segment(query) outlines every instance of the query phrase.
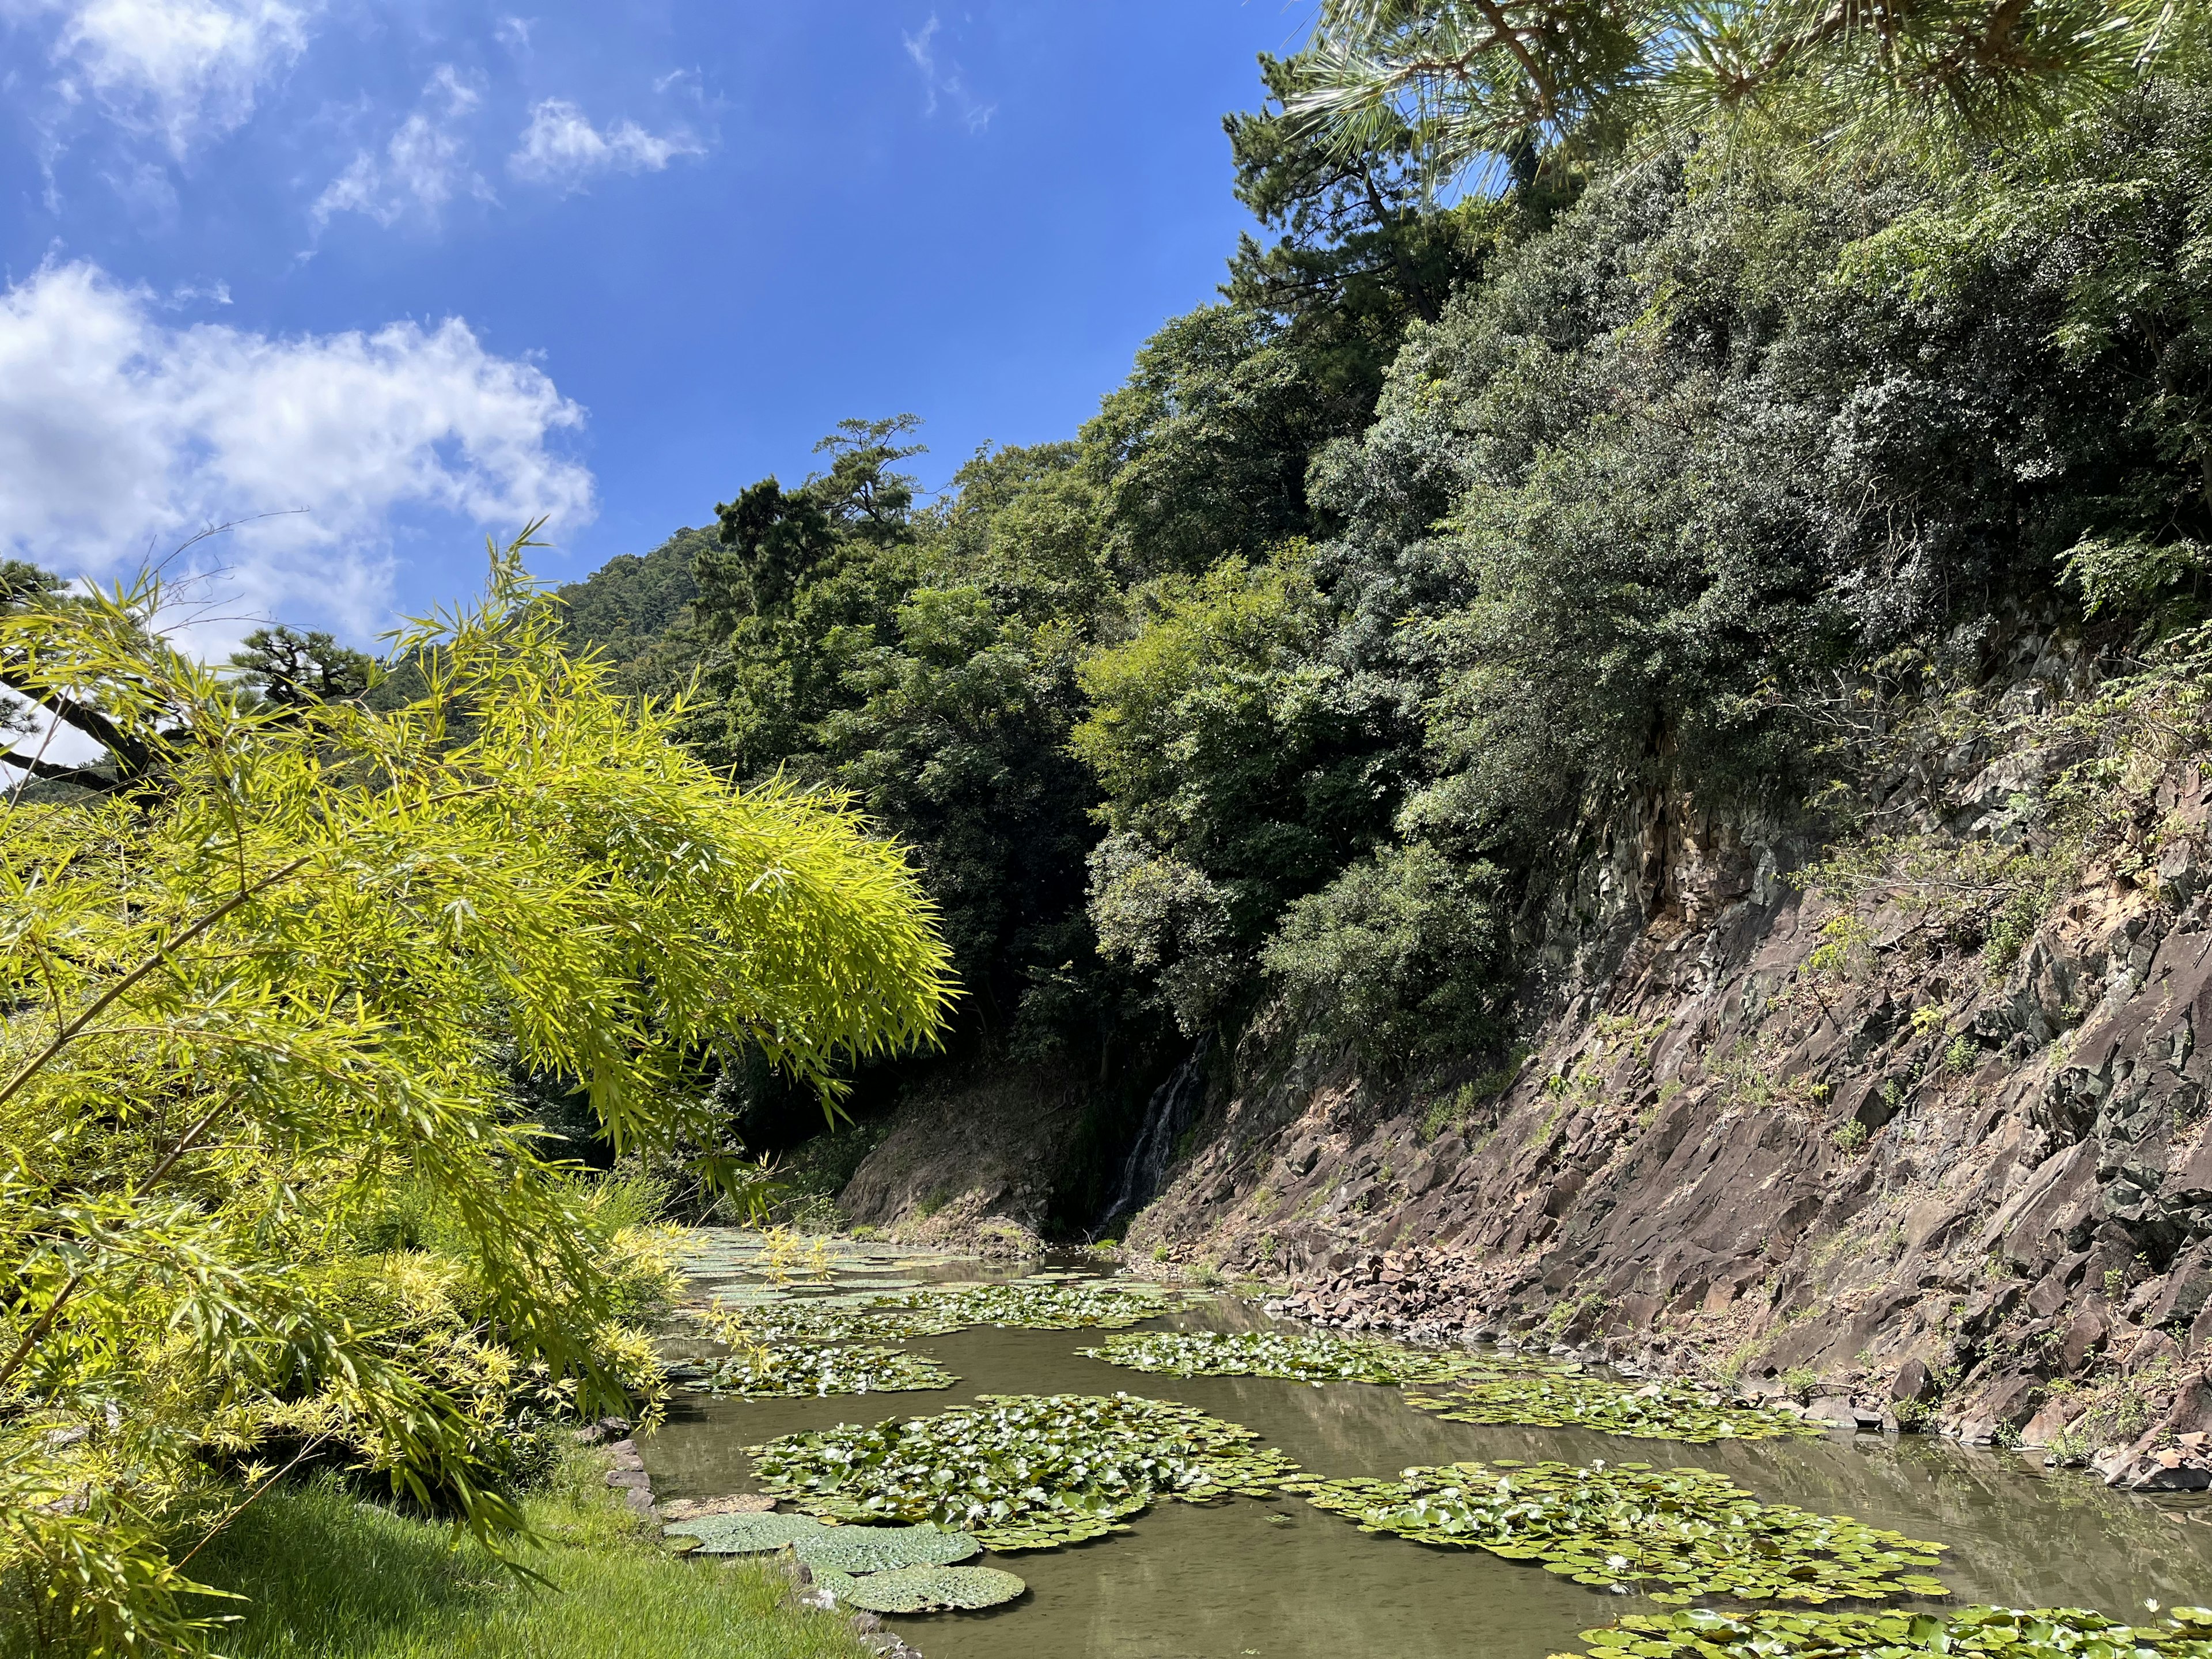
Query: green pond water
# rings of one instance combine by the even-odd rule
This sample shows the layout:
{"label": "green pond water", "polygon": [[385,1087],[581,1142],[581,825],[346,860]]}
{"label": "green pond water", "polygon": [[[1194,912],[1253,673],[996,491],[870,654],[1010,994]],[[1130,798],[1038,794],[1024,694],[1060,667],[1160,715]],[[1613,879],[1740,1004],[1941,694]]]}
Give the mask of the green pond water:
{"label": "green pond water", "polygon": [[[744,1445],[795,1431],[933,1413],[982,1394],[1129,1393],[1181,1401],[1246,1426],[1317,1474],[1389,1477],[1404,1467],[1470,1459],[1633,1460],[1717,1470],[1764,1499],[1844,1515],[1949,1547],[1939,1571],[1958,1605],[2084,1606],[2125,1615],[2154,1597],[2163,1606],[2212,1602],[2212,1506],[2112,1495],[2080,1472],[2046,1471],[2018,1453],[1972,1450],[1930,1439],[1862,1436],[1690,1446],[1575,1431],[1449,1424],[1406,1404],[1399,1389],[1375,1385],[1146,1376],[1075,1354],[1099,1340],[1095,1332],[975,1329],[908,1343],[961,1376],[951,1390],[861,1397],[751,1401],[680,1394],[667,1426],[640,1447],[661,1498],[702,1498],[752,1489]],[[997,1611],[885,1620],[929,1659],[1532,1659],[1577,1648],[1577,1632],[1625,1613],[1664,1611],[1639,1598],[1591,1590],[1525,1564],[1367,1534],[1293,1497],[1199,1505],[1164,1502],[1134,1519],[1132,1530],[1071,1548],[981,1558],[1024,1577],[1030,1593]],[[1273,1323],[1226,1297],[1211,1306],[1137,1328],[1237,1329]],[[912,1277],[951,1277],[934,1261]]]}

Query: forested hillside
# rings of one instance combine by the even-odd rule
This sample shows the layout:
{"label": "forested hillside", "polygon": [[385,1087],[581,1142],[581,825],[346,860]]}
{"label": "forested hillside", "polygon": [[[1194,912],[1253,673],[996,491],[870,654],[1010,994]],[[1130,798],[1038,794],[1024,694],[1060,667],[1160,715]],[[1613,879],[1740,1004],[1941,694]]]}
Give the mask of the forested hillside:
{"label": "forested hillside", "polygon": [[[1885,128],[1823,146],[1772,124],[1544,133],[1439,193],[1436,137],[1396,118],[1342,131],[1286,112],[1321,76],[1312,58],[1265,63],[1266,107],[1227,120],[1237,192],[1266,228],[1232,252],[1219,301],[1164,325],[1092,419],[1066,441],[979,453],[924,502],[915,417],[847,422],[804,483],[736,480],[716,519],[561,591],[573,634],[611,653],[630,688],[668,696],[689,683],[688,741],[718,767],[841,789],[918,851],[965,987],[954,1057],[1118,1081],[1121,1111],[1206,1033],[1224,1054],[1263,1012],[1387,1085],[1443,1093],[1505,1061],[1563,985],[1546,931],[1622,809],[1653,800],[1788,823],[1814,844],[1844,840],[1881,816],[1863,789],[1871,732],[1990,673],[2021,626],[2061,629],[2113,671],[2191,641],[2212,584],[2212,309],[2203,273],[2212,94],[2187,53],[2095,112],[1963,148]],[[869,1086],[880,1102],[919,1077],[909,1060]]]}
{"label": "forested hillside", "polygon": [[[541,520],[493,555],[483,600],[408,628],[380,661],[323,634],[264,627],[220,668],[172,634],[187,611],[158,569],[116,586],[0,561],[8,1012],[0,1037],[0,1650],[32,1655],[381,1654],[615,1651],[913,1654],[878,1625],[810,1626],[795,1607],[973,1612],[1026,1594],[1019,1576],[957,1562],[1123,1534],[1152,1499],[1302,1495],[1366,1527],[1547,1565],[1567,1632],[1605,1595],[1840,1602],[1947,1595],[1932,1542],[1799,1508],[1857,1453],[1734,1465],[1793,1501],[1764,1505],[1730,1472],[1534,1460],[1404,1468],[1413,1418],[1707,1443],[1884,1427],[2041,1447],[2136,1491],[2212,1490],[2212,35],[2203,0],[1765,0],[1755,5],[1330,0],[1225,126],[1231,185],[1252,216],[1212,302],[1162,324],[1077,431],[946,465],[917,412],[860,410],[822,440],[805,478],[732,477],[663,542],[548,594],[522,568]],[[1307,1616],[1295,1580],[1365,1622],[1416,1597],[1272,1505],[1222,1505],[1247,1542],[1215,1557],[1159,1528],[1095,1581],[1040,1576],[1036,1608],[1096,1651],[1252,1652],[1302,1620],[1309,1651],[1364,1650],[1365,1626]],[[1264,1407],[1268,1438],[1183,1401],[1008,1394],[872,1429],[798,1426],[842,1395],[989,1387],[1031,1363],[1053,1388],[1120,1364]],[[1884,1626],[1899,1642],[2071,1642],[2103,1614],[1967,1607]],[[2054,1570],[2044,1497],[2018,1573],[1959,1583],[2026,1608]],[[644,1533],[656,1513],[708,1559],[814,1541],[771,1570],[667,1559]],[[1081,1241],[1088,1264],[986,1283],[975,1258]],[[1416,1345],[1271,1329],[1182,1292],[1224,1287],[1269,1314]],[[1499,1592],[1481,1615],[1499,1650],[1556,1651]],[[1464,1649],[1470,1601],[1452,1580],[1428,1652]],[[1894,1460],[1887,1510],[1949,1474]],[[1663,1626],[1684,1652],[1724,1626],[1705,1607]],[[667,1422],[684,1447],[651,1470],[634,1439]],[[1646,1615],[1590,1644],[1659,1651]],[[945,1358],[877,1345],[976,1334]]]}

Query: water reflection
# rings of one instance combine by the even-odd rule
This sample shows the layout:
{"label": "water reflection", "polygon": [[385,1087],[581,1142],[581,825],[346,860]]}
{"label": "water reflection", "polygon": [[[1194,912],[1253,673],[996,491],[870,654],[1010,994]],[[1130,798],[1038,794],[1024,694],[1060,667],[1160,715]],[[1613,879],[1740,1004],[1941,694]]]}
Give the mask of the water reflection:
{"label": "water reflection", "polygon": [[[657,1491],[669,1498],[747,1490],[750,1469],[740,1446],[795,1430],[933,1413],[982,1393],[1130,1392],[1180,1400],[1248,1426],[1316,1473],[1386,1476],[1410,1464],[1498,1457],[1691,1464],[1723,1473],[1762,1498],[1838,1513],[1949,1546],[1940,1574],[1963,1601],[2138,1610],[2146,1596],[2166,1605],[2212,1601],[2212,1530],[2185,1509],[2110,1493],[2078,1473],[2046,1472],[2015,1454],[1966,1450],[1943,1442],[1864,1437],[1687,1447],[1583,1432],[1449,1424],[1407,1406],[1397,1389],[1368,1385],[1145,1376],[1076,1355],[1093,1333],[974,1330],[914,1343],[963,1379],[953,1390],[854,1400],[738,1401],[684,1395],[668,1427],[643,1445]],[[1210,1505],[1158,1504],[1124,1534],[1077,1548],[994,1559],[1029,1580],[1031,1595],[994,1613],[890,1621],[933,1659],[1339,1659],[1348,1655],[1408,1659],[1534,1659],[1572,1647],[1578,1630],[1650,1604],[1585,1589],[1530,1565],[1368,1535],[1293,1498]],[[1231,1329],[1257,1322],[1249,1309],[1229,1304],[1158,1324]]]}

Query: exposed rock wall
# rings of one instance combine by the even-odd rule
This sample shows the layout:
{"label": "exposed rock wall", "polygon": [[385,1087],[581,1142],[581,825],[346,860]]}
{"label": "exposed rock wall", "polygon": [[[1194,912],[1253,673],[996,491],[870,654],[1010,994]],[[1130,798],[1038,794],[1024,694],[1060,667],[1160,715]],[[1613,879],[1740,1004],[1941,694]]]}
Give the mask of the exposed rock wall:
{"label": "exposed rock wall", "polygon": [[[1355,1328],[1510,1335],[1797,1395],[1829,1419],[2057,1445],[2137,1486],[2212,1485],[2212,904],[2205,756],[2169,753],[2132,808],[2156,856],[2083,867],[2073,889],[2039,895],[2036,927],[2002,976],[1908,899],[1859,906],[1847,933],[1830,927],[1841,909],[1790,878],[1822,849],[1801,829],[1652,795],[1593,840],[1518,931],[1534,970],[1528,1006],[1548,1009],[1510,1072],[1381,1088],[1268,1015],[1216,1062],[1208,1106],[1163,1194],[1127,1229],[1131,1254],[1219,1265],[1285,1284],[1285,1310]],[[1035,1238],[1053,1188],[1082,1156],[1085,1085],[1002,1072],[914,1101],[841,1198],[852,1219],[926,1237]],[[2092,678],[2084,658],[2027,639],[1978,726],[1917,751],[1871,792],[1876,819],[1951,847],[2032,848],[2050,837],[2049,796]]]}
{"label": "exposed rock wall", "polygon": [[972,1248],[1035,1249],[1047,1219],[1054,1187],[1079,1146],[1091,1091],[1082,1080],[1006,1067],[941,1081],[902,1104],[884,1139],[864,1160],[837,1198],[840,1209],[854,1224],[890,1228],[918,1242],[956,1241]]}
{"label": "exposed rock wall", "polygon": [[[1602,842],[1529,931],[1558,1001],[1509,1087],[1387,1094],[1300,1050],[1293,1031],[1249,1032],[1211,1108],[1203,1143],[1130,1233],[1130,1243],[1289,1280],[1288,1310],[1355,1326],[1516,1334],[1810,1395],[1838,1420],[1923,1422],[1977,1439],[2125,1441],[2148,1431],[2131,1477],[2152,1485],[2143,1457],[2212,1422],[2188,1384],[2212,1356],[2212,901],[2205,897],[2206,776],[2193,762],[2172,766],[2154,790],[2161,859],[2130,882],[2100,869],[2052,905],[2007,975],[1992,983],[1978,953],[1952,947],[1908,904],[1878,908],[1850,950],[1822,927],[1836,912],[1784,878],[1814,849],[1775,827],[1650,802]],[[1923,823],[1954,837],[2025,837],[2045,756],[2033,743],[1966,743],[1893,784]],[[2035,681],[2010,695],[2014,730],[2033,730],[2051,688]],[[2186,1445],[2163,1484],[2212,1482]]]}

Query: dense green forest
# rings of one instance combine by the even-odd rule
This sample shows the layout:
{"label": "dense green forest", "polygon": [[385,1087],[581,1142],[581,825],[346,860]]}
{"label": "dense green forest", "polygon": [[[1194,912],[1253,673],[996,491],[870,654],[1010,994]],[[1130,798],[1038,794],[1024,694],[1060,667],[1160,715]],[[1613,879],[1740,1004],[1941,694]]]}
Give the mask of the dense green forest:
{"label": "dense green forest", "polygon": [[917,851],[965,988],[954,1050],[1133,1078],[1280,999],[1316,1040],[1355,1045],[1377,1073],[1485,1063],[1528,1001],[1532,932],[1553,886],[1626,803],[1656,793],[1808,818],[1834,770],[1838,702],[1915,673],[1968,677],[2024,621],[2091,628],[2109,642],[2171,635],[2201,617],[2212,547],[2212,313],[2205,288],[2212,90],[2191,52],[2089,113],[1960,149],[1891,125],[1826,146],[1722,123],[1565,138],[1438,191],[1434,137],[1399,119],[1352,148],[1294,116],[1313,60],[1266,62],[1267,106],[1227,120],[1237,193],[1265,228],[1233,251],[1219,300],[1161,326],[1092,419],[1066,441],[981,453],[923,501],[915,417],[845,422],[805,482],[747,483],[713,520],[560,591],[571,635],[611,653],[628,689],[686,702],[685,741],[718,768],[840,791]]}
{"label": "dense green forest", "polygon": [[[1156,1081],[1209,1036],[1222,1054],[1262,1014],[1379,1079],[1468,1077],[1494,1066],[1542,1001],[1542,930],[1590,852],[1631,807],[1685,800],[1803,825],[1808,846],[1850,823],[1854,747],[1887,704],[1996,676],[2020,634],[2069,630],[2097,660],[2205,675],[2212,584],[2212,70],[2196,4],[2128,9],[2079,0],[1695,9],[1328,0],[1308,48],[1261,65],[1262,106],[1226,120],[1235,191],[1254,216],[1213,301],[1164,324],[1075,434],[973,455],[931,493],[917,416],[877,410],[827,435],[805,479],[737,479],[697,524],[547,598],[520,573],[528,533],[494,558],[489,596],[374,661],[326,635],[269,628],[220,670],[168,639],[159,574],[108,591],[0,565],[0,672],[15,784],[1,818],[9,1018],[0,1027],[0,1646],[41,1656],[206,1651],[228,1613],[192,1577],[271,1520],[231,1523],[302,1465],[329,1477],[304,1500],[379,1530],[349,1488],[465,1525],[508,1560],[559,1525],[605,1532],[619,1520],[574,1430],[609,1409],[653,1424],[672,1385],[650,1332],[679,1292],[674,1244],[650,1223],[762,1196],[751,1155],[788,1148],[841,1102],[872,1113],[939,1067],[1080,1077],[1097,1102],[1087,1187],[1059,1198],[1069,1229],[1096,1221],[1113,1139]],[[677,1585],[628,1528],[608,1542],[589,1605],[606,1626]],[[72,761],[15,741],[58,721],[98,755]],[[301,1544],[310,1577],[362,1550]]]}

